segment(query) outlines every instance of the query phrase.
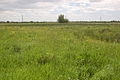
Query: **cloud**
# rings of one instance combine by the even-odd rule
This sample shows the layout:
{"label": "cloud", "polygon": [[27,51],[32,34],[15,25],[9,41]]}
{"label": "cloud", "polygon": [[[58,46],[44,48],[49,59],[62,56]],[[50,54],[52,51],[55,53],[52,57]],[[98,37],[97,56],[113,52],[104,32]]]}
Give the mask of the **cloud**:
{"label": "cloud", "polygon": [[85,9],[90,9],[92,8],[98,10],[102,9],[104,10],[106,9],[111,10],[109,9],[116,10],[120,8],[119,4],[120,2],[119,0],[112,1],[114,0],[83,0],[85,1],[81,0],[68,0],[70,1],[66,0],[10,0],[12,1],[6,0],[0,0],[0,11],[4,11],[8,10],[6,11],[10,10],[8,11],[19,9],[40,9],[45,10],[43,9],[47,10],[45,9],[52,9],[50,8],[55,9],[57,9],[58,6],[58,9],[61,7],[66,9],[66,5],[68,7],[74,8],[81,9],[81,7]]}
{"label": "cloud", "polygon": [[[112,13],[120,13],[119,10],[120,12],[120,5],[119,7],[120,0],[0,0],[0,11],[1,17],[3,13],[5,17],[6,16],[13,14],[14,15],[18,15],[23,14],[30,17],[33,16],[35,17],[37,15],[41,17],[41,15],[45,15],[46,17],[47,18],[54,19],[52,17],[54,16],[55,17],[57,16],[55,15],[62,14],[60,13],[66,14],[66,15],[71,17],[71,15],[76,17],[74,18],[76,19],[80,18],[78,16],[84,15],[89,16],[91,14],[97,15],[99,12],[101,15],[108,14],[106,15],[113,14],[114,17],[116,15]],[[46,19],[42,17],[41,19],[45,19],[46,21]],[[110,12],[108,13],[103,13],[105,12]],[[51,18],[48,16],[52,16]],[[37,20],[37,17],[36,18]]]}
{"label": "cloud", "polygon": [[61,0],[19,0],[15,3],[22,4],[33,4],[39,2],[59,2]]}
{"label": "cloud", "polygon": [[88,0],[91,2],[100,2],[104,0],[102,0]]}
{"label": "cloud", "polygon": [[[53,4],[52,5],[54,4],[52,3],[58,2],[61,0],[57,1],[59,0],[11,0],[11,2],[8,1],[10,0],[4,0],[6,1],[2,0],[0,2],[0,11],[10,10],[21,9],[33,9],[44,8],[42,7],[47,8],[48,6],[51,7],[49,5]],[[40,4],[37,4],[38,3]]]}

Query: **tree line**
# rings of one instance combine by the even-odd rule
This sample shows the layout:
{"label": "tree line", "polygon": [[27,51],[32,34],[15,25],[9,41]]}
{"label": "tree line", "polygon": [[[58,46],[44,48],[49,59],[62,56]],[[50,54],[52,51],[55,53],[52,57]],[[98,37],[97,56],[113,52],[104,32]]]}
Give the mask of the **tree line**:
{"label": "tree line", "polygon": [[[57,22],[60,23],[68,23],[69,21],[67,18],[64,18],[66,17],[62,14],[61,13],[58,17]],[[27,22],[23,21],[25,22],[20,22],[8,21],[0,21],[0,23],[47,23],[47,21],[39,22],[40,21],[33,22],[35,21],[29,21]],[[120,22],[120,21],[113,20],[111,21],[70,21],[72,22]]]}

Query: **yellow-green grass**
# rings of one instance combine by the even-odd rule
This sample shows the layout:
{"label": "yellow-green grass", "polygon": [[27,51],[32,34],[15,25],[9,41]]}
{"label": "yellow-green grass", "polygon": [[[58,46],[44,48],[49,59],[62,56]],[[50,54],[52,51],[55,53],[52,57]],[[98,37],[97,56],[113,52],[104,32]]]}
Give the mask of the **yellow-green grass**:
{"label": "yellow-green grass", "polygon": [[119,80],[120,74],[120,24],[104,23],[97,24],[89,23],[85,24],[77,23],[73,25],[72,24],[72,23],[65,24],[49,23],[36,23],[40,25],[37,25],[37,26],[32,23],[23,23],[25,24],[19,23],[13,23],[5,24],[7,23],[4,23],[0,24],[0,80]]}

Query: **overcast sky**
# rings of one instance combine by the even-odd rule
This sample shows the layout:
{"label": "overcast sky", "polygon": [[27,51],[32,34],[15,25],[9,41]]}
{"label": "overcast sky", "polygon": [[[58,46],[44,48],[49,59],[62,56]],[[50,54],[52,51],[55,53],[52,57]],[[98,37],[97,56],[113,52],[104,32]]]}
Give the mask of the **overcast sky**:
{"label": "overcast sky", "polygon": [[104,20],[120,20],[120,0],[0,0],[0,21],[21,21],[21,17],[23,14],[24,20],[25,21],[56,21],[59,14],[64,14],[66,18],[70,19],[68,20],[73,20],[75,21],[80,20],[78,21],[89,20],[100,20],[100,15],[103,21]]}

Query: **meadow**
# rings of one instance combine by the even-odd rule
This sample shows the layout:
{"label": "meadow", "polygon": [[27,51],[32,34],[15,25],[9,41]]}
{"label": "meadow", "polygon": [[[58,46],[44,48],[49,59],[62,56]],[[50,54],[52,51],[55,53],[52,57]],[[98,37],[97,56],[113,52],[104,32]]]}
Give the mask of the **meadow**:
{"label": "meadow", "polygon": [[0,23],[0,80],[120,80],[120,23],[60,23],[7,23]]}

